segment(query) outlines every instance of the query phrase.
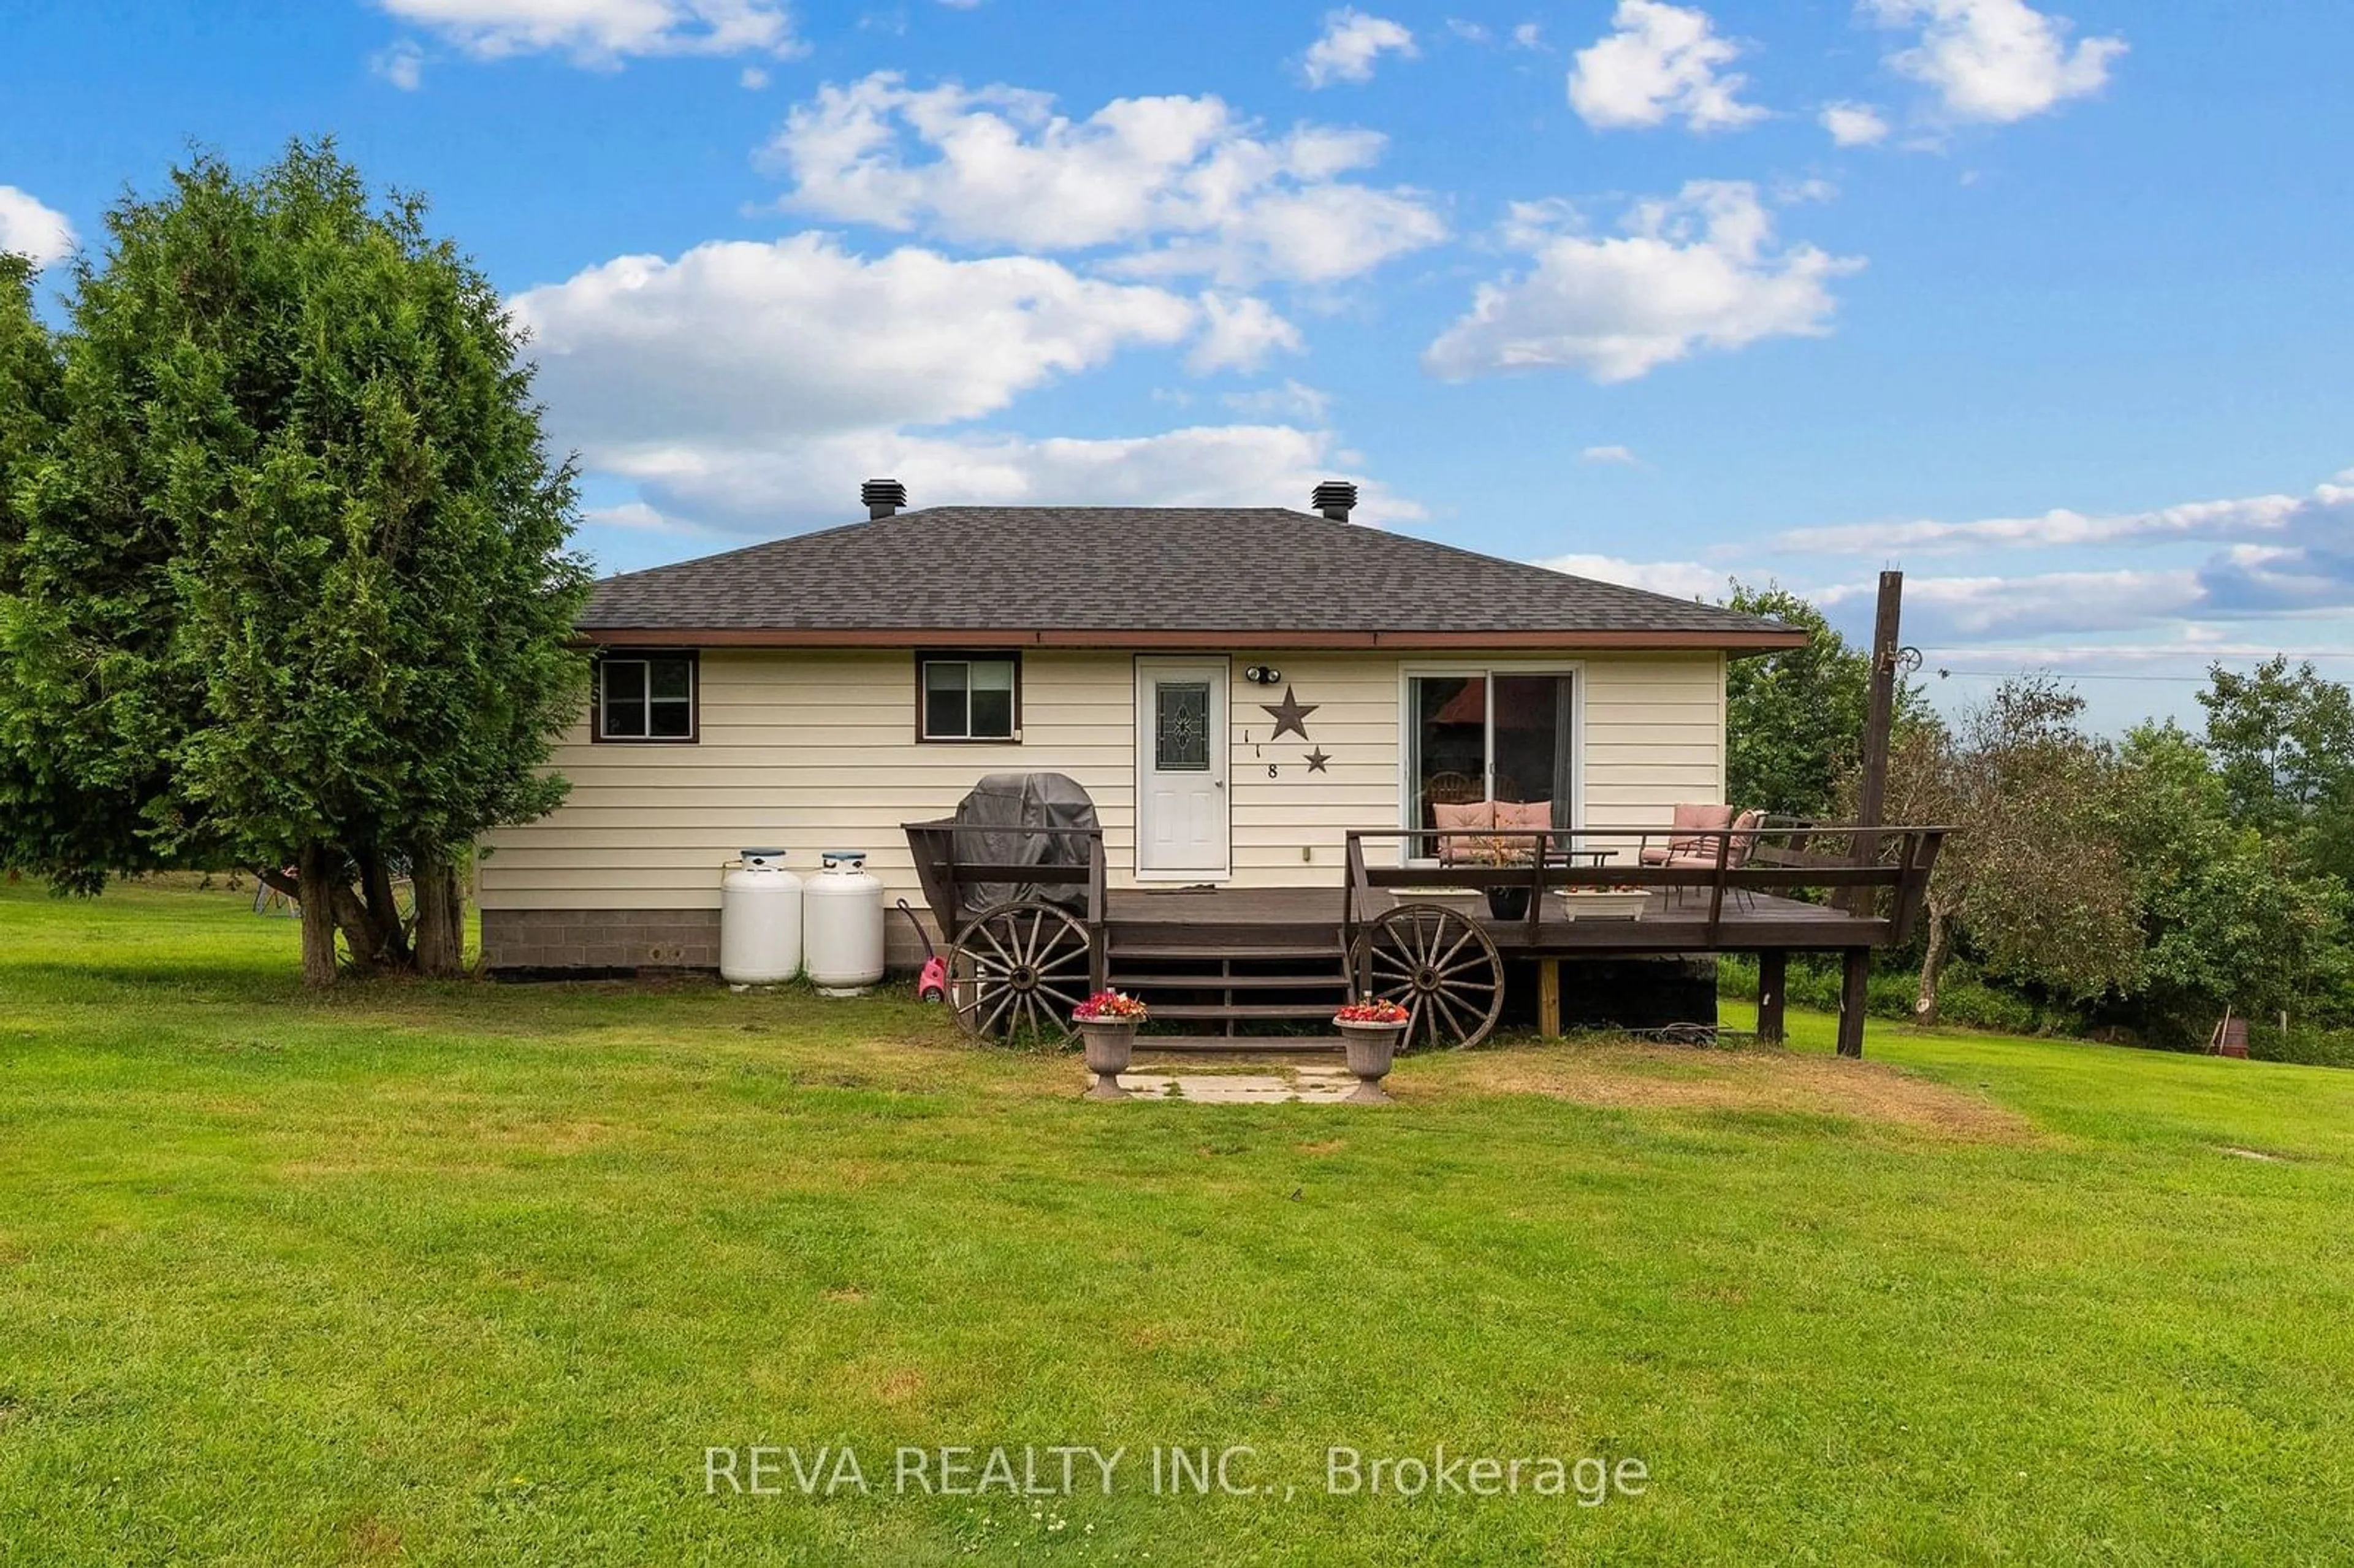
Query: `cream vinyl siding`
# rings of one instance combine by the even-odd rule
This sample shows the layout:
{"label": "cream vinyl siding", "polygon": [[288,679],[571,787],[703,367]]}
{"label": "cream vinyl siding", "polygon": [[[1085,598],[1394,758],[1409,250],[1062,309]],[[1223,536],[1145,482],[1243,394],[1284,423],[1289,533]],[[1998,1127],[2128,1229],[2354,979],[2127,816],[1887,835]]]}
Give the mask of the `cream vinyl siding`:
{"label": "cream vinyl siding", "polygon": [[[1127,651],[1023,650],[1021,743],[917,743],[914,652],[705,650],[700,662],[700,742],[689,745],[590,745],[585,718],[559,747],[554,764],[573,784],[566,803],[545,820],[494,833],[480,869],[481,904],[489,909],[716,907],[725,863],[746,845],[784,847],[792,868],[808,874],[827,848],[862,849],[892,894],[921,905],[900,823],[947,814],[983,773],[1057,770],[1078,779],[1097,802],[1116,885],[1133,882],[1134,656]],[[1231,656],[1229,789],[1235,885],[1337,885],[1345,829],[1398,824],[1402,670],[1479,662],[1479,652],[1432,656],[1236,648]],[[1624,656],[1564,651],[1559,662],[1581,670],[1583,821],[1593,825],[1664,825],[1675,801],[1723,800],[1723,660],[1714,653]],[[1263,704],[1279,702],[1288,684],[1309,705],[1308,736],[1274,741]],[[1269,688],[1248,683],[1241,673],[1255,663],[1278,666],[1284,679]],[[1320,747],[1331,758],[1326,772],[1310,772],[1305,754]],[[1494,656],[1498,663],[1541,663],[1523,651]]]}

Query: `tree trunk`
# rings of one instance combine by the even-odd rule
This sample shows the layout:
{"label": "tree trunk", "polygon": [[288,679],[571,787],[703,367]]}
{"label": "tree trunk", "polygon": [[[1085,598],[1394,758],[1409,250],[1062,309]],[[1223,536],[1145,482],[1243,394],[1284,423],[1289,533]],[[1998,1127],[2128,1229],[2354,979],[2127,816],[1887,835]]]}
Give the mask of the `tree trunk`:
{"label": "tree trunk", "polygon": [[[378,934],[371,921],[364,899],[339,874],[330,879],[332,920],[342,933],[354,971],[362,975],[372,975],[379,967]],[[341,857],[330,850],[330,859],[341,873]]]}
{"label": "tree trunk", "polygon": [[404,969],[410,967],[408,938],[400,915],[390,871],[381,852],[370,846],[356,857],[366,918],[376,967]]}
{"label": "tree trunk", "polygon": [[1927,940],[1914,1012],[1915,1023],[1933,1026],[1938,1020],[1939,1005],[1938,990],[1943,969],[1951,951],[1951,910],[1932,898],[1927,904]]}
{"label": "tree trunk", "polygon": [[297,892],[302,924],[303,979],[307,986],[323,987],[333,985],[337,978],[333,877],[335,856],[325,846],[313,843],[303,845],[299,853]]}
{"label": "tree trunk", "polygon": [[413,958],[419,971],[429,978],[453,978],[463,973],[464,897],[455,863],[439,852],[419,852],[414,859],[412,872],[416,892],[417,919]]}

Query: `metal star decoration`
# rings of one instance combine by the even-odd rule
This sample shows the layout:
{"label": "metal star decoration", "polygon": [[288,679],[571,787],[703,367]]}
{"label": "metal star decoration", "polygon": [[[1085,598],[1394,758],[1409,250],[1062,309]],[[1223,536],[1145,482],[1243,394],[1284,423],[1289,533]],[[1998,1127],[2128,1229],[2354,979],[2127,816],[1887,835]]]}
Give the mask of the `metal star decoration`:
{"label": "metal star decoration", "polygon": [[1277,721],[1269,739],[1278,739],[1288,733],[1296,735],[1304,739],[1309,738],[1305,726],[1305,719],[1321,705],[1299,705],[1292,686],[1287,685],[1284,701],[1279,705],[1258,705]]}
{"label": "metal star decoration", "polygon": [[1325,772],[1331,758],[1320,747],[1306,755],[1305,759],[1308,769],[1311,772]]}

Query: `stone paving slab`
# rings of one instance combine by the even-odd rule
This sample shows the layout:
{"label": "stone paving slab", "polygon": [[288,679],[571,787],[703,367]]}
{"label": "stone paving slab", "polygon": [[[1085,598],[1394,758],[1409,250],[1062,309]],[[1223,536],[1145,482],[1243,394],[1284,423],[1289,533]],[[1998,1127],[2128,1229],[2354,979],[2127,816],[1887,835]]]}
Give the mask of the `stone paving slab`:
{"label": "stone paving slab", "polygon": [[1227,1073],[1186,1075],[1122,1074],[1117,1082],[1134,1097],[1141,1099],[1175,1099],[1204,1104],[1339,1103],[1353,1091],[1358,1080],[1343,1067],[1301,1065],[1277,1073]]}

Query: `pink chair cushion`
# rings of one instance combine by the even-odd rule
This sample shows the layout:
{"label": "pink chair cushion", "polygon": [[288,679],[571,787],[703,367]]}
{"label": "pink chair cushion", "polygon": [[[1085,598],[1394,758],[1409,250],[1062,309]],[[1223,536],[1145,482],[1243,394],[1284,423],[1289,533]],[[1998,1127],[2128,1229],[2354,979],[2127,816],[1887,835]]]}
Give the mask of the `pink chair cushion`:
{"label": "pink chair cushion", "polygon": [[1548,830],[1553,827],[1553,808],[1551,800],[1524,802],[1496,802],[1495,809],[1497,829]]}
{"label": "pink chair cushion", "polygon": [[1668,845],[1670,860],[1702,855],[1712,864],[1716,855],[1717,841],[1714,835],[1731,828],[1735,812],[1730,805],[1694,803],[1679,803],[1673,807],[1672,835]]}
{"label": "pink chair cushion", "polygon": [[[1458,803],[1434,802],[1431,807],[1435,827],[1441,830],[1491,829],[1496,826],[1494,806],[1490,802],[1482,800]],[[1469,858],[1476,847],[1472,834],[1462,832],[1442,832],[1438,837],[1439,857],[1442,863],[1452,863],[1459,859]]]}
{"label": "pink chair cushion", "polygon": [[1732,840],[1728,854],[1728,864],[1734,866],[1744,865],[1754,853],[1765,814],[1762,810],[1752,810],[1742,812],[1734,820]]}

